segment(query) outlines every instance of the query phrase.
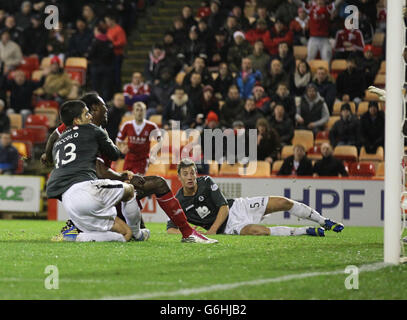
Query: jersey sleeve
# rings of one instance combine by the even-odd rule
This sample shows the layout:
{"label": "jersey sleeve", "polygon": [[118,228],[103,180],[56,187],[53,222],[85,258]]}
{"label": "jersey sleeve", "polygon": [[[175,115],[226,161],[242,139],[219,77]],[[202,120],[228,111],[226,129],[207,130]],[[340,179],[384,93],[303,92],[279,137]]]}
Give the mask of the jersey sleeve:
{"label": "jersey sleeve", "polygon": [[58,135],[59,136],[65,131],[66,127],[67,126],[63,123],[55,129],[55,131]]}
{"label": "jersey sleeve", "polygon": [[98,143],[100,153],[105,156],[109,159],[114,161],[118,159],[120,155],[120,151],[117,147],[111,140],[108,136],[107,132],[98,127],[95,126],[96,134],[96,139]]}
{"label": "jersey sleeve", "polygon": [[213,201],[214,204],[218,207],[225,206],[223,205],[228,205],[228,203],[222,192],[220,191],[219,187],[211,177],[207,176],[208,177],[205,177],[206,186],[210,189],[210,196]]}
{"label": "jersey sleeve", "polygon": [[118,135],[117,136],[116,141],[121,142],[123,142],[128,135],[127,127],[128,129],[128,126],[126,122],[125,124],[123,124],[119,131]]}

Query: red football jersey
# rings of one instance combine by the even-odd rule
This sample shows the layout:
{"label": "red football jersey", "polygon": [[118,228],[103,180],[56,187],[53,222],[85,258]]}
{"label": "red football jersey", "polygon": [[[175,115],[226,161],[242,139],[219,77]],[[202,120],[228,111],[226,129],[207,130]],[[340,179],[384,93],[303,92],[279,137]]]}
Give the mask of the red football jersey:
{"label": "red football jersey", "polygon": [[124,123],[120,129],[116,141],[120,142],[124,142],[125,138],[128,137],[128,146],[129,150],[125,157],[125,161],[144,161],[149,158],[150,148],[150,136],[151,132],[155,130],[159,130],[158,126],[154,123],[145,119],[141,125],[137,125],[135,120],[131,120]]}
{"label": "red football jersey", "polygon": [[309,33],[311,37],[329,37],[329,31],[331,20],[331,14],[335,8],[334,2],[329,5],[322,7],[318,6],[314,1],[307,6],[306,7],[306,11],[308,12],[310,20],[309,21]]}

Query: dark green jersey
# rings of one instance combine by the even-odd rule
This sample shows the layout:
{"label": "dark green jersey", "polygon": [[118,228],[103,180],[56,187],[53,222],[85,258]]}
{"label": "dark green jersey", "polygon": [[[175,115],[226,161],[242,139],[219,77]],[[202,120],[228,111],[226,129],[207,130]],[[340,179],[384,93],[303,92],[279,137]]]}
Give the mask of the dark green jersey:
{"label": "dark green jersey", "polygon": [[75,183],[97,179],[96,172],[96,158],[100,153],[112,160],[117,160],[120,154],[119,150],[110,139],[105,131],[99,127],[92,124],[86,124],[67,128],[54,144],[52,153],[55,167],[51,173],[50,177],[47,183],[47,194],[48,198],[58,198]]}
{"label": "dark green jersey", "polygon": [[[197,190],[194,196],[184,196],[183,187],[177,192],[176,197],[179,201],[181,206],[187,217],[188,222],[195,225],[200,226],[208,230],[216,219],[220,207],[225,205],[232,206],[234,200],[232,199],[227,200],[219,189],[218,185],[214,181],[211,177],[207,176],[197,177]],[[223,233],[227,222],[227,219],[218,230],[217,233]],[[177,228],[175,224],[170,220],[167,224],[167,228]]]}

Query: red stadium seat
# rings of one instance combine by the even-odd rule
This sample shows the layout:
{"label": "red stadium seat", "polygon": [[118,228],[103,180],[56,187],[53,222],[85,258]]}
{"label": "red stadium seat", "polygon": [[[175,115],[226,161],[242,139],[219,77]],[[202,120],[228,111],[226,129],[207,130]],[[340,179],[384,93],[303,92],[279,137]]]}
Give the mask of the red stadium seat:
{"label": "red stadium seat", "polygon": [[48,130],[45,127],[41,126],[35,126],[37,127],[33,127],[18,129],[16,129],[11,132],[12,140],[15,141],[28,141],[32,143],[33,144],[38,144],[45,143],[47,139],[48,134]]}
{"label": "red stadium seat", "polygon": [[34,56],[30,56],[28,57],[24,57],[22,63],[18,66],[17,70],[19,70],[28,71],[30,75],[30,79],[33,72],[33,71],[39,69],[40,65],[40,63],[38,57]]}
{"label": "red stadium seat", "polygon": [[42,100],[38,102],[37,102],[35,106],[35,108],[39,108],[43,107],[48,108],[53,108],[59,111],[59,103],[57,101],[51,100]]}
{"label": "red stadium seat", "polygon": [[50,126],[49,125],[49,120],[47,116],[40,114],[32,114],[28,116],[26,120],[25,125],[26,128],[34,126],[42,126],[44,127],[48,130]]}
{"label": "red stadium seat", "polygon": [[87,59],[82,57],[70,57],[66,60],[65,65],[65,72],[69,74],[72,80],[77,81],[81,86],[85,84],[86,82],[86,75],[87,71],[88,63]]}
{"label": "red stadium seat", "polygon": [[349,175],[352,176],[367,177],[371,177],[375,176],[375,166],[373,163],[367,162],[354,162],[349,164]]}
{"label": "red stadium seat", "polygon": [[322,157],[320,145],[314,145],[314,146],[308,149],[307,153],[307,157],[312,160],[318,160],[322,159]]}

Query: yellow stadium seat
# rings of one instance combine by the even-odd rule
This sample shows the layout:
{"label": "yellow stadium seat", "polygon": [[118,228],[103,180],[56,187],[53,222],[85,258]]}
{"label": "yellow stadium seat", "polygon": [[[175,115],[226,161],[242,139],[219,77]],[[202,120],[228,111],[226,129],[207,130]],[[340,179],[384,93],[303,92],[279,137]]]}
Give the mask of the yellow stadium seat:
{"label": "yellow stadium seat", "polygon": [[384,74],[377,74],[374,80],[374,86],[381,88],[384,88],[385,86],[386,75]]}
{"label": "yellow stadium seat", "polygon": [[10,120],[10,129],[21,129],[23,125],[22,115],[20,114],[12,113],[14,114],[9,114],[8,116]]}
{"label": "yellow stadium seat", "polygon": [[386,60],[382,61],[379,69],[378,74],[385,74],[386,72],[386,61],[384,61]]}
{"label": "yellow stadium seat", "polygon": [[379,163],[378,163],[376,171],[376,177],[384,177],[385,173],[385,162],[383,161]]}
{"label": "yellow stadium seat", "polygon": [[327,123],[326,124],[326,129],[329,130],[332,128],[336,121],[337,122],[340,118],[340,116],[330,116],[330,117]]}
{"label": "yellow stadium seat", "polygon": [[283,160],[288,157],[292,155],[293,155],[294,151],[293,150],[293,145],[287,145],[283,147],[281,153],[281,157]]}
{"label": "yellow stadium seat", "polygon": [[319,67],[323,67],[324,68],[328,71],[330,70],[328,61],[325,60],[315,59],[313,60],[308,61],[308,63],[311,69],[311,72],[314,74]]}
{"label": "yellow stadium seat", "polygon": [[134,120],[134,115],[126,115],[122,117],[121,122],[119,127],[121,127],[125,122]]}
{"label": "yellow stadium seat", "polygon": [[376,151],[376,153],[372,154],[366,153],[366,151],[365,147],[361,147],[360,151],[359,160],[360,161],[379,162],[385,161],[384,160],[384,151],[383,147],[378,147]]}
{"label": "yellow stadium seat", "polygon": [[292,140],[292,145],[300,144],[304,146],[306,151],[307,150],[310,149],[314,144],[314,136],[312,131],[310,130],[295,130],[294,132],[294,136]]}
{"label": "yellow stadium seat", "polygon": [[307,46],[293,46],[293,54],[296,59],[306,59],[307,57],[308,52],[307,50]]}
{"label": "yellow stadium seat", "polygon": [[343,146],[337,146],[335,147],[333,152],[333,156],[344,161],[358,161],[358,151],[356,147],[356,146],[345,145]]}
{"label": "yellow stadium seat", "polygon": [[242,172],[240,170],[239,172],[239,168],[243,169],[243,166],[239,163],[234,164],[222,163],[219,171],[219,175],[240,175],[238,174]]}
{"label": "yellow stadium seat", "polygon": [[87,59],[83,57],[70,57],[66,59],[65,63],[65,67],[75,67],[87,69],[88,63]]}
{"label": "yellow stadium seat", "polygon": [[162,125],[162,115],[156,114],[158,115],[151,115],[149,119],[149,121],[154,122],[160,129]]}
{"label": "yellow stadium seat", "polygon": [[382,46],[384,42],[385,37],[385,33],[381,32],[378,32],[374,34],[372,41],[372,45],[376,47],[382,47]]}
{"label": "yellow stadium seat", "polygon": [[279,171],[284,161],[282,160],[277,160],[273,162],[272,167],[272,175],[276,175]]}
{"label": "yellow stadium seat", "polygon": [[249,164],[245,168],[245,173],[250,176],[261,177],[268,177],[270,176],[270,172],[271,166],[269,162],[265,161],[255,161],[247,163]]}
{"label": "yellow stadium seat", "polygon": [[16,148],[18,152],[21,157],[26,158],[28,157],[28,152],[26,144],[22,142],[12,142],[12,145]]}
{"label": "yellow stadium seat", "polygon": [[367,101],[363,101],[359,103],[357,111],[357,115],[360,116],[367,112],[368,110],[369,102]]}

